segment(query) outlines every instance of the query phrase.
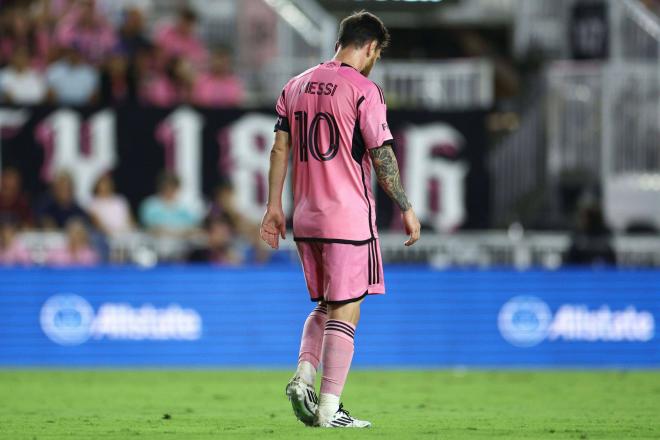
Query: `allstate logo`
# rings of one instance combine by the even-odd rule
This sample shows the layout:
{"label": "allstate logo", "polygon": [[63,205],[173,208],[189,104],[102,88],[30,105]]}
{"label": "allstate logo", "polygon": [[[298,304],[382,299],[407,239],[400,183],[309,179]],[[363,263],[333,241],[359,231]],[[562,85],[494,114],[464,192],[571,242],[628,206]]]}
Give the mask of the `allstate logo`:
{"label": "allstate logo", "polygon": [[503,338],[513,345],[519,347],[529,347],[537,345],[545,339],[552,321],[552,314],[550,309],[545,302],[536,297],[530,296],[519,296],[511,299],[503,305],[499,313],[498,320],[498,324],[499,330]]}
{"label": "allstate logo", "polygon": [[54,342],[61,345],[76,345],[81,344],[88,340],[91,335],[95,314],[93,309],[89,303],[82,297],[72,294],[60,294],[52,297],[47,300],[42,307],[40,317],[40,321],[43,332]]}

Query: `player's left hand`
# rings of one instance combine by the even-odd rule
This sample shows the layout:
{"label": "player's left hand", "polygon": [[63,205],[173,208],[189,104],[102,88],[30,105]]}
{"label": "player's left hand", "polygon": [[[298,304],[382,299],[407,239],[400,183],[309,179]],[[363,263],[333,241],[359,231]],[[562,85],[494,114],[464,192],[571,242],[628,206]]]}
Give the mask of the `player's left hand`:
{"label": "player's left hand", "polygon": [[286,222],[282,207],[273,207],[269,206],[262,220],[260,231],[261,239],[265,241],[272,249],[279,249],[279,238],[286,239]]}

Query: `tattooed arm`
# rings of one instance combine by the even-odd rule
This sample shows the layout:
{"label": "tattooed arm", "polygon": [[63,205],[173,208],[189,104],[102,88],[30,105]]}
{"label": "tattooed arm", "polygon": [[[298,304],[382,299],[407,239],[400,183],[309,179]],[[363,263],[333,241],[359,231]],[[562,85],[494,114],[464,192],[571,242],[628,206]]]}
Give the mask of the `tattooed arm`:
{"label": "tattooed arm", "polygon": [[397,160],[391,145],[383,145],[382,147],[369,150],[374,166],[379,184],[388,195],[399,207],[402,211],[406,211],[411,208],[410,204],[403,189],[400,178]]}
{"label": "tattooed arm", "polygon": [[398,166],[395,154],[390,145],[384,145],[378,148],[369,150],[374,166],[379,184],[392,200],[398,205],[402,212],[402,218],[405,230],[410,237],[405,243],[406,247],[414,244],[419,238],[421,229],[420,224],[404,191],[401,183]]}

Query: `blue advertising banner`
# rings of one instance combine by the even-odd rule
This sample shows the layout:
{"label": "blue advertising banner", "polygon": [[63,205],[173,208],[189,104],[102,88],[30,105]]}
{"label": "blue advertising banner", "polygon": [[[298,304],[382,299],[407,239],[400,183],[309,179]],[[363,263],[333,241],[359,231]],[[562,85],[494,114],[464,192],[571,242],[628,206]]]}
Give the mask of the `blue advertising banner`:
{"label": "blue advertising banner", "polygon": [[[163,267],[147,270],[125,267],[108,267],[93,269],[7,269],[0,271],[0,366],[46,366],[291,367],[296,363],[300,332],[305,318],[313,305],[308,299],[299,267],[285,265],[234,269],[203,267]],[[660,368],[660,340],[656,327],[660,319],[660,271],[586,271],[578,270],[517,272],[512,270],[439,271],[416,267],[386,267],[388,295],[366,298],[356,337],[355,365],[366,367],[603,367]]]}

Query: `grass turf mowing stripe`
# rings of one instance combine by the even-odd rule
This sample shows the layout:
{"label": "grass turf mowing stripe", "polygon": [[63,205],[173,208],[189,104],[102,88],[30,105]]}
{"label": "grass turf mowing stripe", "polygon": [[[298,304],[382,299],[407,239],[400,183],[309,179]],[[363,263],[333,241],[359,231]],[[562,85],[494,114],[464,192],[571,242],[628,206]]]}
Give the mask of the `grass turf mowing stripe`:
{"label": "grass turf mowing stripe", "polygon": [[332,433],[305,427],[295,419],[283,390],[291,374],[287,371],[162,371],[0,370],[0,439],[117,439],[138,438],[161,439],[211,439],[226,438],[249,439],[331,438],[426,439],[538,439],[660,439],[660,372],[564,371],[352,371],[342,400],[356,417],[372,421],[374,426],[369,430]]}

